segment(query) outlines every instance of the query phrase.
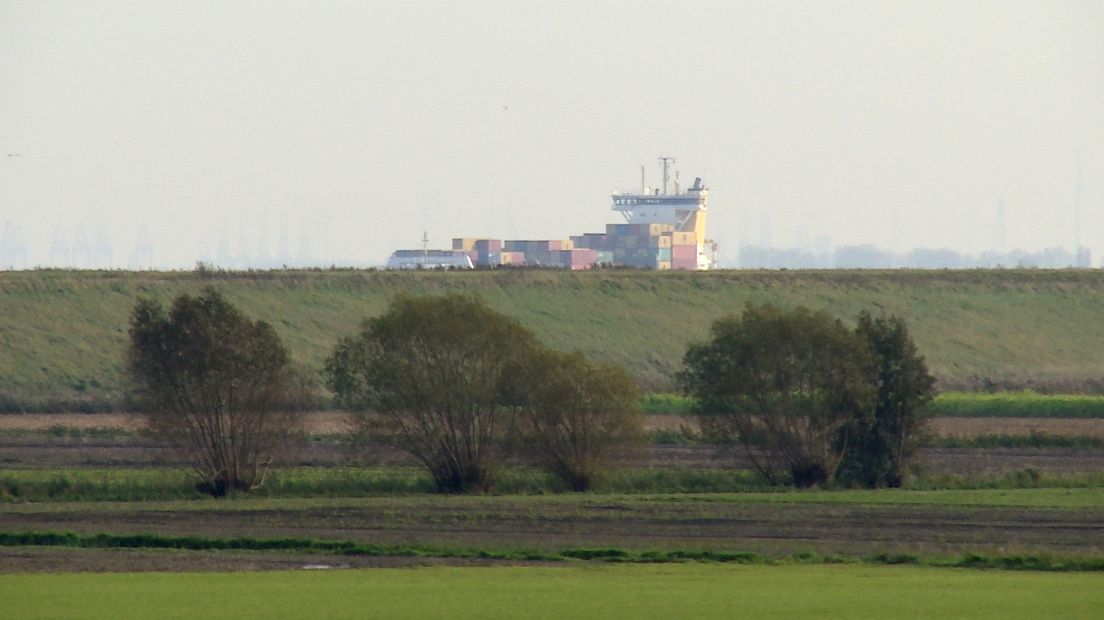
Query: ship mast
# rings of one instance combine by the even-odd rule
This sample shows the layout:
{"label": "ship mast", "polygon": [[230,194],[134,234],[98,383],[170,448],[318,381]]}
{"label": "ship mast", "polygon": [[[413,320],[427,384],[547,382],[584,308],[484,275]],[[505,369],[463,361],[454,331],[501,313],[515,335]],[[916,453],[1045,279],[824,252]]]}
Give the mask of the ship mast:
{"label": "ship mast", "polygon": [[673,157],[667,157],[666,156],[658,158],[661,163],[662,169],[663,189],[662,191],[663,195],[667,195],[668,184],[669,180],[669,166],[676,161]]}

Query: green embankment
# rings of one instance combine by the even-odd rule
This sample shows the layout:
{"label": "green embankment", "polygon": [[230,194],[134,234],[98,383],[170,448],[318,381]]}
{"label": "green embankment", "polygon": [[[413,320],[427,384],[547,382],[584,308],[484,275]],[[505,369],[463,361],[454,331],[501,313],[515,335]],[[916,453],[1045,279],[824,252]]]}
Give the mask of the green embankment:
{"label": "green embankment", "polygon": [[167,300],[179,293],[213,284],[251,315],[272,323],[301,363],[318,370],[338,337],[352,333],[364,317],[382,311],[394,294],[454,291],[479,294],[496,308],[518,318],[554,348],[577,348],[595,356],[625,364],[647,386],[667,388],[689,341],[705,337],[710,323],[723,314],[739,312],[747,301],[825,309],[849,322],[862,309],[903,315],[934,372],[947,386],[984,387],[988,379],[1000,386],[1049,385],[1076,389],[1104,375],[1104,271],[1051,271],[723,272],[707,273],[502,271],[461,273],[405,273],[362,271],[303,271],[238,273],[41,271],[0,273],[0,407],[49,410],[60,405],[96,408],[118,406],[122,396],[122,358],[129,310],[141,294]]}
{"label": "green embankment", "polygon": [[1096,618],[1104,604],[1104,592],[1097,574],[998,572],[885,566],[741,566],[710,564],[573,566],[557,567],[459,567],[219,574],[215,573],[155,574],[34,574],[0,575],[0,594],[10,615],[24,619],[149,617],[168,618],[383,618],[887,618]]}

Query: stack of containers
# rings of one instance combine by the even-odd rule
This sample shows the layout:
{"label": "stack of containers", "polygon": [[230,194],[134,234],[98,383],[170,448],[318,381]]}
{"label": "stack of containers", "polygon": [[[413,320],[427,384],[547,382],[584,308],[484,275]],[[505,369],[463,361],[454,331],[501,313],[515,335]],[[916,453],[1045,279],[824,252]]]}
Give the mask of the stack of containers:
{"label": "stack of containers", "polygon": [[651,269],[670,269],[672,260],[671,251],[674,226],[670,224],[607,224],[606,234],[587,234],[573,238],[578,246],[600,251],[596,258],[597,262],[618,264]]}
{"label": "stack of containers", "polygon": [[665,270],[672,269],[697,270],[698,249],[696,232],[676,232],[672,224],[607,224],[605,233],[589,233],[572,237],[568,240],[506,240],[471,238],[453,238],[453,250],[465,253],[477,267],[492,267],[502,265],[561,267],[574,270],[587,269],[596,264],[626,265],[639,268]]}
{"label": "stack of containers", "polygon": [[582,248],[558,251],[552,254],[558,254],[560,265],[565,268],[572,270],[579,270],[590,269],[597,260],[597,251],[592,249]]}
{"label": "stack of containers", "polygon": [[503,251],[501,254],[501,265],[526,266],[526,256],[524,252],[512,251]]}
{"label": "stack of containers", "polygon": [[467,252],[474,251],[475,247],[475,243],[480,239],[477,238],[453,238],[453,245],[452,249]]}
{"label": "stack of containers", "polygon": [[565,251],[574,249],[574,243],[569,240],[507,240],[504,245],[505,252],[519,252],[524,254],[525,264],[532,266],[561,266],[561,260],[558,254],[553,257],[553,253]]}
{"label": "stack of containers", "polygon": [[497,266],[501,264],[502,241],[495,239],[480,239],[475,242],[474,247],[477,257],[476,265],[484,267]]}
{"label": "stack of containers", "polygon": [[672,237],[671,260],[671,268],[677,270],[697,270],[697,246],[696,233],[692,232],[673,232]]}

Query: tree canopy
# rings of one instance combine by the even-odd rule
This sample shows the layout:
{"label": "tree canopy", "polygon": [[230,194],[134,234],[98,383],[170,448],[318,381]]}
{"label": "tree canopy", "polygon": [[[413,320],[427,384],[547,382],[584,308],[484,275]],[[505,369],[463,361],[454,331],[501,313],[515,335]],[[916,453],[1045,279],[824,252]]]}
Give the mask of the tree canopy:
{"label": "tree canopy", "polygon": [[523,374],[524,395],[519,424],[521,437],[527,450],[538,464],[561,479],[568,488],[575,491],[586,491],[593,485],[597,476],[624,450],[633,446],[642,436],[642,419],[639,387],[622,367],[606,363],[593,363],[580,352],[568,353],[541,351],[532,356]]}
{"label": "tree canopy", "polygon": [[342,406],[362,412],[361,426],[384,434],[423,464],[441,491],[480,490],[490,488],[504,452],[504,436],[511,409],[510,376],[524,365],[538,345],[532,333],[513,319],[496,312],[474,297],[452,294],[441,296],[396,296],[384,314],[364,321],[360,334],[340,340],[326,366],[328,384]]}
{"label": "tree canopy", "polygon": [[291,411],[293,401],[302,401],[304,385],[295,375],[287,351],[270,325],[260,321],[251,321],[214,289],[206,288],[199,296],[181,295],[174,299],[168,312],[154,299],[141,299],[133,309],[130,320],[127,365],[134,395],[146,414],[152,430],[184,451],[202,480],[201,488],[216,496],[239,490],[245,491],[262,484],[273,460],[290,444],[296,430],[296,415]]}
{"label": "tree canopy", "polygon": [[749,304],[741,315],[722,318],[713,324],[709,341],[689,346],[679,380],[684,390],[695,397],[703,431],[725,442],[742,444],[752,466],[773,484],[789,480],[799,486],[821,485],[832,480],[866,486],[900,486],[905,463],[923,432],[925,406],[932,399],[934,383],[901,318],[860,314],[854,331],[827,314],[800,307],[790,310]]}
{"label": "tree canopy", "polygon": [[925,433],[926,407],[934,397],[934,380],[913,341],[903,320],[895,316],[874,317],[867,311],[859,315],[856,332],[868,345],[875,358],[874,380],[876,393],[872,414],[856,420],[850,434],[845,458],[840,474],[845,482],[870,487],[901,487],[905,464]]}
{"label": "tree canopy", "polygon": [[800,307],[788,312],[773,306],[749,304],[741,315],[718,319],[713,325],[708,342],[690,345],[684,359],[685,370],[678,376],[682,387],[696,398],[704,430],[720,440],[742,443],[754,468],[774,484],[789,478],[800,487],[823,484],[833,477],[843,457],[851,421],[866,414],[874,398],[874,389],[869,379],[873,361],[865,342],[834,317]]}

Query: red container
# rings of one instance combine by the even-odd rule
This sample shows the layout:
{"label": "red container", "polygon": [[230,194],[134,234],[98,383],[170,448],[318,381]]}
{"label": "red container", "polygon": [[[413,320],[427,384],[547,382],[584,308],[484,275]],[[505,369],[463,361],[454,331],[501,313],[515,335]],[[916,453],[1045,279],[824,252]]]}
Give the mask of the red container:
{"label": "red container", "polygon": [[676,245],[671,247],[671,254],[672,260],[687,259],[696,260],[697,254],[697,250],[696,246],[680,245]]}
{"label": "red container", "polygon": [[695,257],[690,259],[680,258],[673,258],[671,262],[671,268],[674,270],[697,270],[697,259]]}
{"label": "red container", "polygon": [[591,266],[597,259],[597,251],[592,249],[585,249],[575,249],[571,251],[571,262],[572,266],[579,265]]}

